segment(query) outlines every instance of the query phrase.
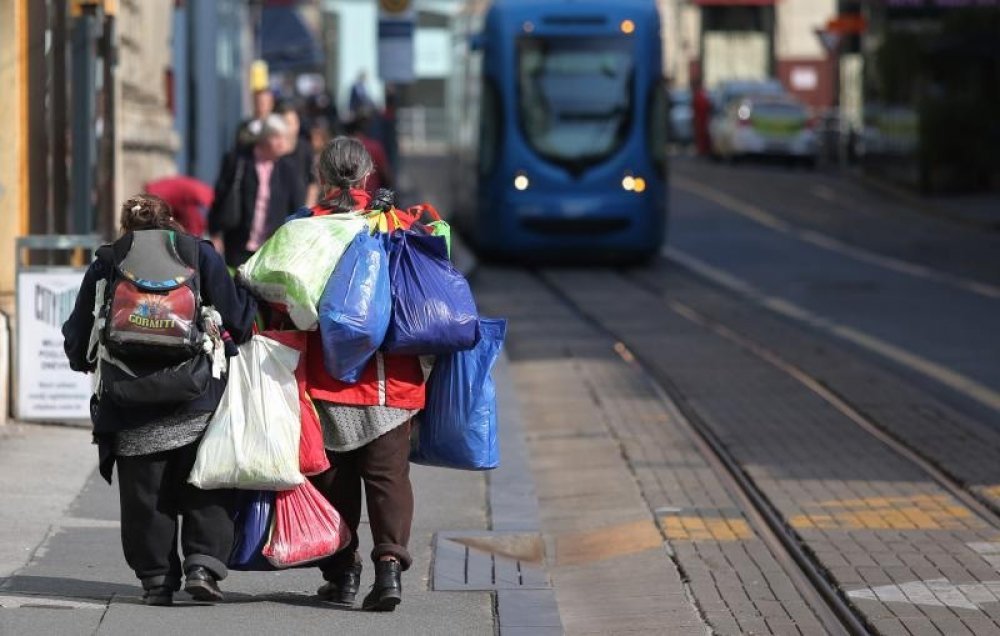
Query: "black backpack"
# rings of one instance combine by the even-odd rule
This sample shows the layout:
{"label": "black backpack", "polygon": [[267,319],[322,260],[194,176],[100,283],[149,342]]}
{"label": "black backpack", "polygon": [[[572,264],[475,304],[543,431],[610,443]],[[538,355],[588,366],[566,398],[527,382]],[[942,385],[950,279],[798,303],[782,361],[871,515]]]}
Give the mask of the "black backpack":
{"label": "black backpack", "polygon": [[144,230],[127,234],[113,244],[99,249],[97,256],[113,264],[102,315],[100,367],[101,393],[122,406],[132,406],[180,403],[195,399],[205,391],[212,376],[211,363],[203,348],[204,332],[200,287],[198,239],[171,230]]}

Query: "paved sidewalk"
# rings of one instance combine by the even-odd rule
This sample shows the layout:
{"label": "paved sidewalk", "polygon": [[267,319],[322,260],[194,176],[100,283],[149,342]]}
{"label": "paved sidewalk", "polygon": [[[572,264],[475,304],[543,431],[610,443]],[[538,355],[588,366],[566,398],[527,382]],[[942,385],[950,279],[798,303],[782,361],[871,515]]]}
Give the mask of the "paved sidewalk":
{"label": "paved sidewalk", "polygon": [[[120,551],[117,489],[107,485],[94,473],[69,509],[52,521],[53,532],[45,537],[26,566],[0,585],[0,634],[168,634],[187,633],[240,634],[257,633],[413,633],[493,635],[494,631],[493,602],[489,592],[436,592],[428,590],[431,555],[431,533],[441,529],[482,529],[486,526],[484,476],[415,466],[413,474],[417,503],[411,548],[416,559],[411,570],[404,575],[404,603],[394,614],[381,614],[339,610],[318,601],[313,593],[321,581],[316,569],[308,569],[270,573],[234,573],[222,584],[228,601],[216,606],[199,606],[178,593],[174,608],[150,608],[141,604],[141,590]],[[367,554],[372,544],[366,523],[362,527],[362,551]],[[362,578],[366,589],[373,575],[369,564]],[[27,513],[29,505],[17,508]]]}

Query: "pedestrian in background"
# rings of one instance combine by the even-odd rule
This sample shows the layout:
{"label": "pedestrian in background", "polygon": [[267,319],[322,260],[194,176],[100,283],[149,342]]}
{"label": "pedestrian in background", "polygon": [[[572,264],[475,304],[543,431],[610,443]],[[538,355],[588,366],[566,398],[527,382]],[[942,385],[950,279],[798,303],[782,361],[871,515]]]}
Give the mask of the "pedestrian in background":
{"label": "pedestrian in background", "polygon": [[349,98],[349,112],[351,119],[356,120],[360,117],[365,117],[369,123],[370,119],[375,112],[375,104],[368,91],[367,84],[367,72],[363,69],[359,73],[354,83],[351,88]]}
{"label": "pedestrian in background", "polygon": [[288,128],[282,116],[271,114],[251,128],[255,135],[255,144],[249,148],[238,148],[225,157],[215,187],[215,197],[209,216],[209,231],[217,250],[224,255],[228,266],[238,267],[248,260],[283,221],[288,214],[302,206],[305,200],[305,185],[292,156],[288,154]]}
{"label": "pedestrian in background", "polygon": [[288,128],[289,154],[297,174],[303,182],[303,187],[306,193],[305,198],[305,205],[312,206],[318,199],[318,188],[315,177],[314,162],[314,155],[309,132],[302,130],[302,120],[299,112],[293,102],[287,100],[279,103],[275,108],[275,113],[282,116]]}
{"label": "pedestrian in background", "polygon": [[694,132],[698,156],[707,157],[711,155],[711,142],[709,124],[712,113],[712,104],[699,76],[693,76],[692,81],[692,104]]}
{"label": "pedestrian in background", "polygon": [[[147,230],[180,230],[165,202],[155,196],[139,195],[126,200],[121,213],[121,238],[114,244],[100,249],[85,275],[73,310],[63,329],[66,353],[73,371],[95,372],[101,364],[102,378],[91,404],[95,440],[99,449],[101,475],[111,484],[112,470],[117,462],[121,512],[121,539],[126,560],[142,584],[146,605],[170,605],[185,576],[185,589],[199,601],[217,601],[223,598],[217,582],[227,576],[226,562],[233,544],[234,528],[229,509],[232,493],[225,490],[200,490],[186,482],[195,460],[198,444],[226,386],[223,378],[208,377],[205,390],[191,401],[166,402],[163,395],[134,396],[143,405],[120,405],[121,398],[107,392],[108,373],[104,355],[93,352],[94,308],[101,287],[114,299],[120,255],[126,254],[130,266],[148,261],[153,272],[165,262],[163,253],[156,259],[150,244],[141,252],[131,249],[137,234]],[[250,338],[257,303],[245,290],[236,286],[210,244],[180,233],[172,238],[174,250],[196,274],[202,304],[214,308],[233,341],[241,343]],[[153,356],[127,359],[130,368],[150,374],[173,367],[178,362]],[[183,564],[177,552],[178,536],[184,556]],[[198,333],[208,334],[203,324]]]}
{"label": "pedestrian in background", "polygon": [[254,91],[252,97],[252,116],[241,123],[237,131],[236,146],[245,148],[253,145],[256,140],[256,134],[253,129],[253,123],[257,121],[261,121],[273,113],[275,106],[275,99],[274,94],[269,88],[259,89]]}
{"label": "pedestrian in background", "polygon": [[383,145],[390,170],[394,173],[398,173],[399,166],[398,135],[397,121],[398,93],[396,85],[387,83],[385,90],[384,106],[379,119],[379,140]]}
{"label": "pedestrian in background", "polygon": [[[363,562],[358,552],[363,488],[374,546],[371,556],[375,569],[375,583],[362,603],[363,610],[392,611],[402,599],[401,574],[413,563],[408,550],[414,504],[409,472],[409,436],[413,416],[424,406],[426,375],[418,357],[376,353],[355,385],[338,382],[325,369],[319,332],[312,332],[307,350],[307,387],[314,400],[323,425],[325,446],[332,468],[311,480],[340,513],[350,529],[352,538],[348,547],[318,564],[326,582],[318,591],[320,597],[337,605],[352,606],[359,588]],[[317,172],[324,199],[310,211],[313,215],[346,214],[367,210],[371,196],[361,187],[374,167],[370,156],[358,139],[339,137],[331,141],[318,160]],[[398,217],[406,224],[405,212]]]}
{"label": "pedestrian in background", "polygon": [[207,184],[193,177],[178,175],[148,182],[144,188],[145,192],[163,199],[172,209],[174,219],[178,222],[185,232],[200,238],[205,237],[207,226],[207,215],[214,198],[213,189]]}

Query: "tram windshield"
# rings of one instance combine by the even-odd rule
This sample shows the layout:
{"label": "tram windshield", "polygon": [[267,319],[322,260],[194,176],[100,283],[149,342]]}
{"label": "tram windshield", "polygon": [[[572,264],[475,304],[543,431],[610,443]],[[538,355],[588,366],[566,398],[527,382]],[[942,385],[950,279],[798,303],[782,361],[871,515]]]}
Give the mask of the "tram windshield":
{"label": "tram windshield", "polygon": [[597,162],[609,156],[622,146],[628,134],[631,121],[633,96],[633,43],[631,39],[618,37],[525,37],[520,39],[518,47],[518,96],[521,127],[528,142],[542,156],[562,164],[583,165]]}

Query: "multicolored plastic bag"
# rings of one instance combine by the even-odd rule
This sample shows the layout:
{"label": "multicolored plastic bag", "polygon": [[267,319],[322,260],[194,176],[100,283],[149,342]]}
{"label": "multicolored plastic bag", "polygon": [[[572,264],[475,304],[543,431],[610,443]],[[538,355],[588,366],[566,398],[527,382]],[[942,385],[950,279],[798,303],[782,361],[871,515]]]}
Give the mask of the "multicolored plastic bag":
{"label": "multicolored plastic bag", "polygon": [[506,321],[502,319],[480,319],[480,340],[474,349],[437,357],[427,385],[426,405],[412,439],[410,460],[414,463],[468,470],[484,470],[496,468],[499,464],[499,445],[497,435],[497,416],[496,393],[491,371],[500,354],[506,331]]}
{"label": "multicolored plastic bag", "polygon": [[241,494],[234,517],[235,535],[233,547],[228,560],[228,568],[239,571],[270,571],[276,569],[263,557],[262,550],[269,538],[273,521],[273,510],[276,494],[272,491],[246,491]]}
{"label": "multicolored plastic bag", "polygon": [[323,359],[326,370],[334,379],[349,383],[357,382],[363,369],[382,343],[389,325],[391,308],[391,301],[387,254],[384,235],[373,236],[364,231],[355,237],[333,272],[318,306],[320,332],[323,345]]}
{"label": "multicolored plastic bag", "polygon": [[249,342],[239,346],[239,355],[230,359],[227,386],[199,446],[196,460],[188,481],[201,489],[232,488],[254,490],[285,490],[302,484],[304,479],[299,469],[300,422],[299,389],[295,374],[300,356],[296,349],[256,334]]}
{"label": "multicolored plastic bag", "polygon": [[330,556],[350,543],[350,532],[340,515],[310,482],[306,482],[294,489],[278,493],[276,497],[273,529],[269,540],[262,550],[264,557],[277,568],[287,568],[312,562]]}
{"label": "multicolored plastic bag", "polygon": [[313,330],[319,320],[316,306],[337,263],[355,235],[367,226],[366,220],[357,214],[334,214],[292,220],[281,226],[239,270],[239,276],[254,293],[263,299],[282,308],[299,330]]}
{"label": "multicolored plastic bag", "polygon": [[446,245],[443,238],[401,230],[390,235],[389,268],[392,297],[392,316],[383,347],[389,353],[413,355],[440,355],[471,349],[478,340],[478,313],[472,293],[466,280],[448,259]]}

